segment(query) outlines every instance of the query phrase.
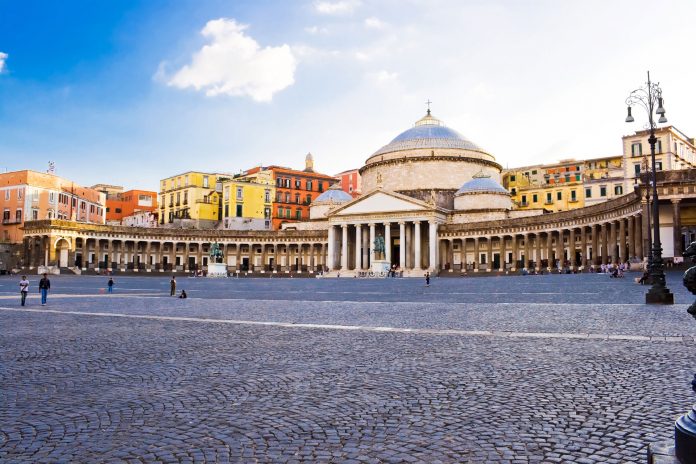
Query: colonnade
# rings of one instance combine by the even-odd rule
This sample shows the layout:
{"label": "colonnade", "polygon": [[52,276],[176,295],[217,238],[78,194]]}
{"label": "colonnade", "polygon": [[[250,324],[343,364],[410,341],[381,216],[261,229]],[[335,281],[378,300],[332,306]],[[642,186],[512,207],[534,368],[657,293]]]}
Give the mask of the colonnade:
{"label": "colonnade", "polygon": [[648,225],[644,215],[642,213],[622,218],[611,219],[593,224],[525,231],[462,236],[458,237],[454,234],[450,237],[439,239],[440,269],[449,270],[498,271],[515,270],[523,268],[539,270],[546,268],[566,267],[572,270],[582,269],[603,264],[642,260],[648,253],[649,248],[648,241],[649,234]]}
{"label": "colonnade", "polygon": [[[99,270],[168,271],[187,271],[202,270],[208,265],[210,248],[213,242],[208,241],[148,240],[130,240],[77,237],[54,237],[46,235],[24,237],[24,264],[32,269],[41,266],[74,267],[85,271],[89,269]],[[326,269],[327,244],[323,242],[250,242],[219,243],[223,256],[223,260],[230,272],[241,271],[261,271],[268,272],[277,271],[318,272]]]}
{"label": "colonnade", "polygon": [[[378,260],[387,262],[389,266],[396,265],[402,270],[411,269],[415,270],[428,269],[435,269],[438,263],[437,246],[438,222],[434,220],[425,220],[414,219],[389,222],[372,222],[329,223],[328,232],[328,244],[327,265],[330,270],[367,270]],[[378,236],[384,237],[384,255],[377,256],[375,252],[375,241]]]}

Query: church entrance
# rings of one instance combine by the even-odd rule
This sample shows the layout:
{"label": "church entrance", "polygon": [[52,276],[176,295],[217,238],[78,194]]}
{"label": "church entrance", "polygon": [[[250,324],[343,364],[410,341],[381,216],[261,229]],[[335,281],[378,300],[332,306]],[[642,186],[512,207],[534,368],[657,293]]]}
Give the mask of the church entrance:
{"label": "church entrance", "polygon": [[391,252],[391,265],[399,265],[400,255],[400,239],[398,238],[392,238],[391,241],[392,242],[390,246]]}

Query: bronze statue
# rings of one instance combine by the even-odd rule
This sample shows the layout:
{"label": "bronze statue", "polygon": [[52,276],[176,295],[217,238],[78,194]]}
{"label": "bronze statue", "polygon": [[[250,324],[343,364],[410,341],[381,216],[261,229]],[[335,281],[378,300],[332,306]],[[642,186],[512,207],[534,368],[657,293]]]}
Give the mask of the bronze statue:
{"label": "bronze statue", "polygon": [[[683,284],[691,293],[696,295],[696,265],[689,268],[685,273],[683,277]],[[691,243],[683,253],[684,258],[691,258],[692,263],[696,261],[696,241]],[[696,318],[696,301],[687,310],[689,314]]]}
{"label": "bronze statue", "polygon": [[375,259],[384,259],[385,247],[384,237],[381,235],[377,235],[379,236],[375,237],[374,244]]}
{"label": "bronze statue", "polygon": [[223,259],[223,253],[218,243],[216,242],[211,245],[209,253],[210,258],[212,262],[217,263],[222,263]]}

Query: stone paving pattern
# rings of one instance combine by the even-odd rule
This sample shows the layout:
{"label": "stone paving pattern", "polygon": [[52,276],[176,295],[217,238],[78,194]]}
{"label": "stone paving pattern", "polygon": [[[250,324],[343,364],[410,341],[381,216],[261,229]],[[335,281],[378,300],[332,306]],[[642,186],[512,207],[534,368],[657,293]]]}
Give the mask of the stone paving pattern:
{"label": "stone paving pattern", "polygon": [[[670,308],[640,305],[645,289],[627,279],[615,280],[593,275],[451,279],[435,279],[428,289],[418,280],[397,279],[393,281],[270,279],[210,280],[181,278],[179,283],[193,298],[183,300],[149,296],[167,292],[167,278],[117,278],[116,296],[99,295],[103,278],[55,277],[47,309],[232,319],[402,327],[683,336],[683,342],[545,338],[539,339],[296,328],[22,312],[0,310],[0,462],[496,462],[507,463],[548,462],[644,462],[648,443],[672,438],[673,420],[694,401],[688,384],[696,364],[696,323],[684,312],[692,297],[679,287],[678,274],[668,276],[678,304]],[[0,308],[18,308],[15,278],[0,277]],[[41,309],[36,298],[31,298],[30,308]]]}

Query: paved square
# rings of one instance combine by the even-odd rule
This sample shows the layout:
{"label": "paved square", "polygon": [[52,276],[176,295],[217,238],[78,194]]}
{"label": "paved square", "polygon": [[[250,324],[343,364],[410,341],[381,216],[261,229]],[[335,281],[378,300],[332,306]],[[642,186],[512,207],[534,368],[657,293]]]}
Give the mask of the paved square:
{"label": "paved square", "polygon": [[591,274],[434,280],[427,289],[420,280],[298,279],[179,279],[178,288],[188,292],[189,300],[169,298],[166,277],[116,277],[115,295],[104,295],[104,277],[55,277],[48,307],[39,306],[36,277],[32,277],[32,294],[27,308],[20,308],[16,278],[0,277],[0,459],[4,462],[506,462],[644,462],[647,443],[672,438],[672,421],[694,401],[688,385],[696,364],[696,323],[685,311],[692,298],[681,286],[679,274],[667,275],[677,303],[672,308],[642,305],[645,289],[626,279]]}

